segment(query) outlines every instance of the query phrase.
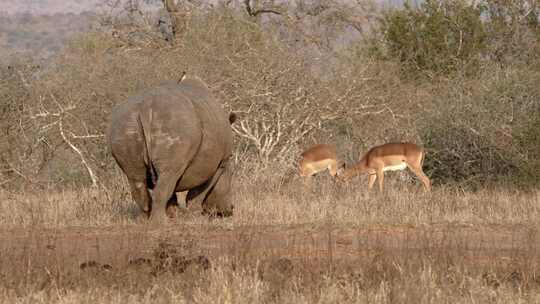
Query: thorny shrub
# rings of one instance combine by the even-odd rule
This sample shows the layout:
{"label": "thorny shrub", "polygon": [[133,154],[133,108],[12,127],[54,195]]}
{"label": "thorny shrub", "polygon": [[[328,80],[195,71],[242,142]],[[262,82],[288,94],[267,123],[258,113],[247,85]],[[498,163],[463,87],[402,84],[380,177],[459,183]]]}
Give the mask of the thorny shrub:
{"label": "thorny shrub", "polygon": [[[348,162],[356,161],[369,147],[391,141],[411,141],[427,147],[426,170],[438,182],[456,181],[466,183],[505,180],[535,180],[539,174],[534,170],[537,130],[533,113],[538,113],[538,60],[529,55],[527,62],[506,55],[504,65],[483,59],[475,76],[459,72],[427,81],[400,78],[401,64],[369,55],[364,48],[356,45],[333,54],[333,59],[323,64],[326,74],[315,73],[314,58],[278,38],[287,22],[279,24],[259,22],[238,11],[221,6],[211,9],[191,10],[172,46],[151,27],[134,23],[87,33],[74,39],[52,64],[37,71],[28,63],[3,68],[0,88],[1,110],[0,183],[5,186],[32,185],[98,184],[117,174],[105,140],[111,108],[129,96],[166,80],[177,80],[183,71],[203,78],[227,109],[239,113],[239,120],[235,125],[235,163],[241,172],[251,172],[255,169],[293,172],[299,153],[314,143],[325,142],[337,145],[339,156]],[[473,59],[476,46],[462,47],[462,51],[469,50]],[[533,47],[538,47],[538,40],[523,39]],[[488,27],[487,41],[496,41]]]}

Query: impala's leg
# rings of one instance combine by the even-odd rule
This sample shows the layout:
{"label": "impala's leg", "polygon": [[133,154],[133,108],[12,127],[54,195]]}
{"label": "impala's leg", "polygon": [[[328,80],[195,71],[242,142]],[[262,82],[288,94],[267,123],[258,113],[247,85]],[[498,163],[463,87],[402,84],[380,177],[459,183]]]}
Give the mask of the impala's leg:
{"label": "impala's leg", "polygon": [[328,169],[332,177],[336,177],[338,169],[337,162],[338,161],[332,160],[330,164],[329,165]]}
{"label": "impala's leg", "polygon": [[430,180],[424,173],[421,167],[412,166],[408,165],[408,166],[422,182],[424,186],[424,190],[427,192],[430,192],[431,190],[431,184]]}
{"label": "impala's leg", "polygon": [[305,189],[311,189],[312,181],[312,177],[314,173],[315,172],[309,171],[311,170],[306,170],[303,179],[303,184]]}
{"label": "impala's leg", "polygon": [[372,189],[375,182],[377,178],[377,175],[374,173],[367,173],[369,174],[368,177],[368,190],[371,190]]}
{"label": "impala's leg", "polygon": [[333,180],[334,185],[337,185],[338,169],[338,163],[336,160],[332,160],[328,168],[329,172],[332,177],[332,182]]}
{"label": "impala's leg", "polygon": [[377,169],[376,174],[377,179],[378,177],[379,186],[379,190],[382,194],[383,190],[384,174],[383,167],[381,167]]}

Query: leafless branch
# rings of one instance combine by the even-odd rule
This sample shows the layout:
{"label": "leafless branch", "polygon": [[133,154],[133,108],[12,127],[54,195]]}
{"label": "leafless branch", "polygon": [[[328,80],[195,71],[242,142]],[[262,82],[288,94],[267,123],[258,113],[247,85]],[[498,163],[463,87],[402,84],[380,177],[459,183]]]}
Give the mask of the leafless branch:
{"label": "leafless branch", "polygon": [[97,134],[79,135],[75,135],[74,133],[70,132],[68,132],[71,138],[77,139],[81,139],[98,138],[102,138],[106,136],[103,134]]}
{"label": "leafless branch", "polygon": [[269,13],[278,15],[282,15],[282,13],[276,10],[266,8],[253,10],[253,9],[251,6],[250,0],[244,0],[245,7],[248,14],[249,15],[255,17],[260,14]]}
{"label": "leafless branch", "polygon": [[83,122],[79,120],[79,123],[82,124],[87,134],[83,135],[75,135],[72,131],[65,130],[64,119],[67,117],[77,117],[68,112],[77,109],[74,105],[65,106],[60,103],[53,94],[50,94],[51,100],[55,103],[58,110],[54,112],[49,111],[43,104],[43,98],[40,98],[39,108],[38,113],[28,116],[33,120],[52,118],[56,119],[52,122],[47,123],[39,127],[39,133],[49,132],[53,126],[58,126],[58,131],[63,142],[69,146],[80,158],[82,164],[86,170],[92,182],[92,186],[97,186],[99,180],[89,164],[80,148],[77,147],[70,139],[80,139],[101,138],[105,136],[102,134],[89,134],[87,129]]}
{"label": "leafless branch", "polygon": [[233,125],[233,131],[239,136],[248,140],[254,145],[263,164],[267,164],[272,160],[285,162],[295,153],[291,153],[296,147],[298,143],[302,139],[316,127],[310,123],[313,119],[313,115],[302,112],[290,112],[290,104],[282,104],[276,112],[272,113],[272,119],[261,117],[262,121],[256,122],[247,120],[243,120],[239,125]]}
{"label": "leafless branch", "polygon": [[68,138],[65,134],[63,128],[63,124],[62,119],[60,119],[59,124],[59,128],[60,134],[65,143],[74,151],[79,155],[82,163],[85,167],[90,177],[92,182],[92,186],[95,187],[97,186],[97,178],[80,149],[77,148]]}

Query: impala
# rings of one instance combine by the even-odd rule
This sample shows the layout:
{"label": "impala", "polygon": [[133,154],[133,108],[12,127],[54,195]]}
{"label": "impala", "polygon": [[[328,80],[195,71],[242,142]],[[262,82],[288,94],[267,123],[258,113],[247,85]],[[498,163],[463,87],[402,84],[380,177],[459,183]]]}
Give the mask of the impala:
{"label": "impala", "polygon": [[349,168],[343,170],[338,177],[346,180],[358,174],[369,173],[368,188],[371,190],[377,178],[378,179],[380,193],[383,191],[384,171],[396,171],[403,170],[408,167],[422,182],[426,191],[431,191],[431,184],[430,179],[423,173],[422,166],[425,154],[424,149],[412,143],[389,143],[378,146],[375,146],[362,156],[358,163]]}
{"label": "impala", "polygon": [[318,144],[304,151],[301,155],[301,159],[299,163],[299,167],[300,175],[304,177],[310,177],[315,174],[328,169],[331,176],[335,178],[338,173],[338,161],[335,148],[333,146],[325,144]]}

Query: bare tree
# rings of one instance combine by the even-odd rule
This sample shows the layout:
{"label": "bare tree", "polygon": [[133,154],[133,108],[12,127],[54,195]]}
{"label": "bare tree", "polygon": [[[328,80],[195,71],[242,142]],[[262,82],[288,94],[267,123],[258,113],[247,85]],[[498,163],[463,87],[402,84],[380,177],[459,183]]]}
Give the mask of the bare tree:
{"label": "bare tree", "polygon": [[173,0],[162,0],[165,11],[163,13],[160,17],[159,21],[159,29],[161,33],[165,36],[165,39],[171,43],[173,42],[176,35],[178,29],[177,24],[176,15],[178,11],[178,7]]}
{"label": "bare tree", "polygon": [[[98,178],[88,161],[81,148],[74,143],[73,139],[81,139],[100,138],[104,137],[104,134],[89,134],[88,131],[82,135],[77,135],[67,128],[65,123],[66,117],[75,115],[70,112],[75,110],[77,106],[71,105],[65,106],[60,103],[53,94],[50,94],[50,98],[56,105],[57,109],[53,112],[49,111],[41,102],[35,112],[28,117],[38,125],[39,125],[39,133],[54,132],[58,132],[63,142],[74,152],[80,157],[81,165],[85,168],[94,188],[98,183]],[[87,130],[86,126],[83,121],[78,120],[82,125],[83,129]],[[44,137],[38,137],[38,140],[44,140]]]}

